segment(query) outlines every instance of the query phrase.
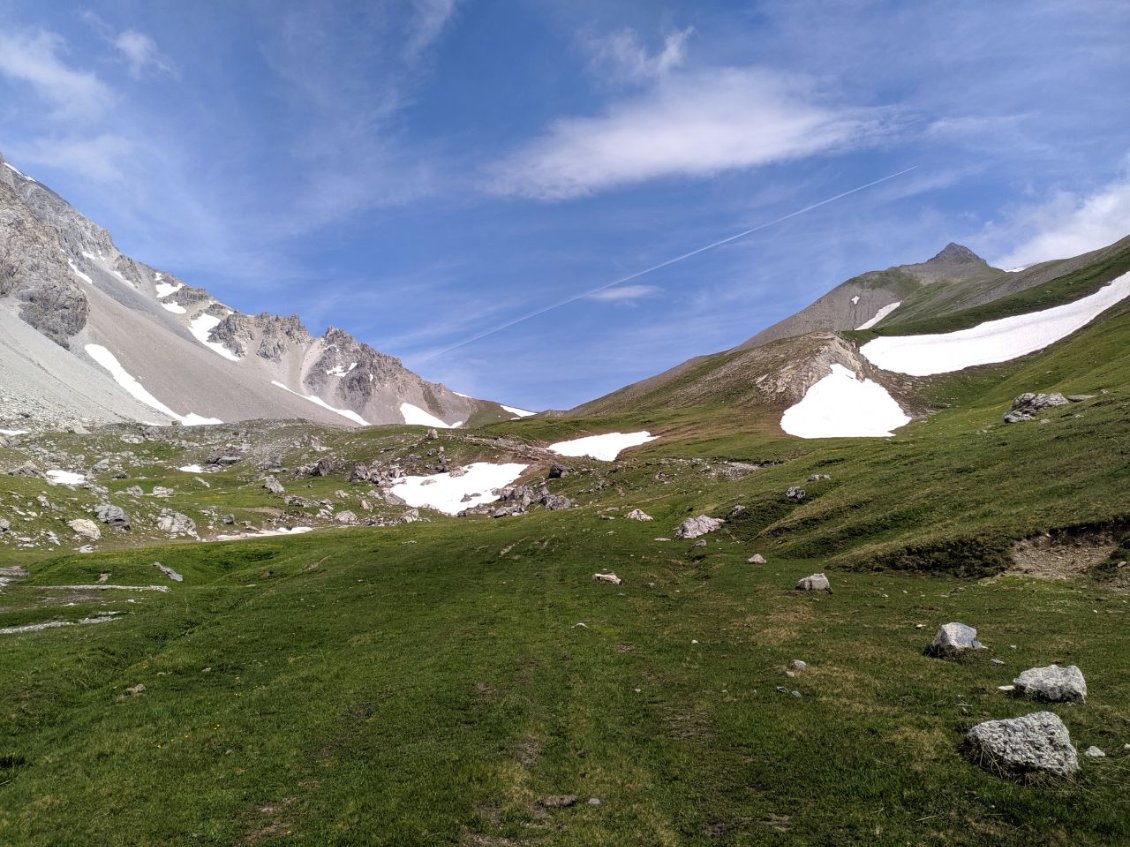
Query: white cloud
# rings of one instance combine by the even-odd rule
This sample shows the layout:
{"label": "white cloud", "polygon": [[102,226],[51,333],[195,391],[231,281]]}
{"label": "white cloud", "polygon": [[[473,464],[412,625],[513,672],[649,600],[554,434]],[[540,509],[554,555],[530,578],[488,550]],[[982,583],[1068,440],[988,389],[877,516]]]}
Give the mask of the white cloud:
{"label": "white cloud", "polygon": [[93,73],[74,70],[59,55],[65,52],[65,44],[60,37],[52,33],[40,31],[33,36],[0,32],[0,74],[29,85],[54,108],[56,117],[71,119],[79,118],[86,119],[99,117],[112,106],[116,99],[113,91]]}
{"label": "white cloud", "polygon": [[430,46],[442,33],[455,13],[458,0],[413,0],[412,5],[415,13],[406,47],[406,55],[410,58],[416,57]]}
{"label": "white cloud", "polygon": [[492,168],[490,187],[494,192],[546,199],[570,198],[653,179],[674,176],[706,177],[734,169],[746,169],[852,146],[873,127],[873,119],[861,111],[821,106],[811,85],[805,79],[752,68],[721,68],[665,76],[646,92],[614,103],[602,116],[559,119],[547,133]]}
{"label": "white cloud", "polygon": [[177,77],[177,70],[171,61],[161,52],[151,37],[132,29],[127,29],[113,38],[112,42],[128,63],[131,75],[136,79],[141,79],[146,70],[151,67]]}
{"label": "white cloud", "polygon": [[601,71],[610,72],[619,78],[636,81],[657,78],[682,65],[685,60],[685,43],[694,30],[692,26],[670,34],[665,39],[663,48],[656,54],[649,53],[635,30],[625,29],[611,35],[589,40],[588,47],[592,53],[594,65]]}
{"label": "white cloud", "polygon": [[590,294],[586,295],[584,299],[607,302],[630,303],[643,298],[656,295],[662,291],[660,287],[649,285],[637,284],[635,285],[624,285],[600,290]]}
{"label": "white cloud", "polygon": [[13,145],[13,157],[22,163],[61,169],[85,176],[95,182],[108,183],[121,181],[127,161],[135,152],[133,144],[123,136],[108,133],[93,136],[69,137],[40,137],[23,144]]}
{"label": "white cloud", "polygon": [[1063,191],[1058,192],[1046,202],[1018,209],[1003,226],[993,227],[989,234],[996,240],[1011,234],[1013,243],[1022,238],[1021,243],[995,262],[996,266],[1010,268],[1055,259],[1067,258],[1106,246],[1130,234],[1130,171],[1121,177],[1087,195]]}

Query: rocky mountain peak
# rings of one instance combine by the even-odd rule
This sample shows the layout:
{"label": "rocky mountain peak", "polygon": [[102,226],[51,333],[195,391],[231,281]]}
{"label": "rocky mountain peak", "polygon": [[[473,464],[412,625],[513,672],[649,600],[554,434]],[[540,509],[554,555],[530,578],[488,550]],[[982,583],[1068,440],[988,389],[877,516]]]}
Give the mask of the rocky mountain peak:
{"label": "rocky mountain peak", "polygon": [[986,264],[984,260],[971,250],[963,245],[958,244],[954,242],[951,242],[928,262],[961,263],[969,263]]}

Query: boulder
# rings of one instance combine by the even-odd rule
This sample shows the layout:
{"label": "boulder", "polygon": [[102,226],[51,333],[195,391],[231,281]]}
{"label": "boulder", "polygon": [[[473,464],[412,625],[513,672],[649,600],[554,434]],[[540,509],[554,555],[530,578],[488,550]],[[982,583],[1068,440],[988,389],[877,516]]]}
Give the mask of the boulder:
{"label": "boulder", "polygon": [[960,622],[951,622],[941,626],[935,635],[933,640],[925,649],[925,654],[937,657],[952,657],[971,649],[976,650],[985,649],[984,645],[976,640],[977,629]]}
{"label": "boulder", "polygon": [[108,503],[104,503],[97,506],[96,510],[96,514],[99,520],[103,523],[124,530],[129,530],[131,526],[131,522],[128,516],[121,507]]}
{"label": "boulder", "polygon": [[143,489],[138,485],[133,485],[124,489],[124,493],[134,497],[140,497],[144,495]]}
{"label": "boulder", "polygon": [[9,531],[11,527],[10,521],[6,519],[0,518],[0,534],[5,533]]}
{"label": "boulder", "polygon": [[427,440],[437,440],[439,436],[437,430],[433,428],[427,429],[426,436],[425,436]]}
{"label": "boulder", "polygon": [[285,489],[284,487],[275,476],[271,475],[265,478],[262,487],[266,490],[273,494],[280,495],[285,494]]}
{"label": "boulder", "polygon": [[354,483],[362,483],[370,481],[371,470],[363,464],[356,464],[350,474],[347,482]]}
{"label": "boulder", "polygon": [[356,514],[352,511],[348,510],[338,512],[334,517],[335,521],[344,525],[355,525],[358,521]]}
{"label": "boulder", "polygon": [[755,554],[746,560],[748,564],[765,564],[766,560],[762,554]]}
{"label": "boulder", "polygon": [[1068,702],[1085,700],[1087,692],[1086,682],[1080,669],[1076,666],[1061,667],[1055,664],[1049,666],[1032,668],[1021,673],[1013,682],[1019,692],[1035,699],[1051,702]]}
{"label": "boulder", "polygon": [[1089,758],[1105,758],[1106,754],[1102,749],[1096,746],[1092,745],[1084,751],[1083,755]]}
{"label": "boulder", "polygon": [[966,734],[966,742],[971,756],[976,763],[989,770],[1013,777],[1042,773],[1063,777],[1069,776],[1079,770],[1077,751],[1071,743],[1068,729],[1056,714],[1044,711],[1016,718],[988,721],[976,725]]}
{"label": "boulder", "polygon": [[558,463],[553,463],[550,467],[547,474],[548,479],[562,478],[571,474],[573,470],[569,467]]}
{"label": "boulder", "polygon": [[737,517],[746,511],[745,505],[737,504],[733,506],[728,515],[729,518],[732,519]]}
{"label": "boulder", "polygon": [[157,519],[157,528],[173,537],[187,536],[192,537],[197,537],[197,531],[195,522],[184,514],[168,509],[162,509]]}
{"label": "boulder", "polygon": [[806,480],[809,482],[830,481],[832,478],[829,474],[817,473],[809,476]]}
{"label": "boulder", "polygon": [[799,580],[795,587],[795,590],[802,591],[823,591],[831,593],[830,582],[824,573],[816,573]]}
{"label": "boulder", "polygon": [[398,520],[398,523],[403,524],[408,524],[418,522],[422,520],[418,509],[410,508],[403,513]]}
{"label": "boulder", "polygon": [[320,477],[326,477],[335,471],[335,462],[330,457],[323,457],[316,462],[311,468],[309,472],[309,476]]}
{"label": "boulder", "polygon": [[152,497],[163,498],[167,498],[172,496],[175,492],[175,490],[171,488],[162,486],[154,486],[152,493]]}
{"label": "boulder", "polygon": [[790,500],[797,502],[802,501],[806,496],[806,490],[798,486],[794,486],[787,489],[785,493],[785,497]]}
{"label": "boulder", "polygon": [[633,510],[626,515],[626,518],[630,520],[643,521],[653,521],[652,517],[638,508]]}
{"label": "boulder", "polygon": [[618,586],[622,584],[622,579],[618,577],[615,573],[593,573],[593,580],[595,581],[607,583]]}
{"label": "boulder", "polygon": [[563,495],[549,494],[542,498],[542,503],[548,510],[553,511],[571,508],[574,503]]}
{"label": "boulder", "polygon": [[1048,408],[1066,405],[1070,402],[1060,393],[1024,393],[1015,398],[1009,410],[1003,417],[1004,423],[1012,423],[1030,421],[1041,411]]}
{"label": "boulder", "polygon": [[96,523],[88,519],[76,519],[68,522],[68,526],[78,535],[89,540],[99,540],[101,537],[101,531]]}
{"label": "boulder", "polygon": [[675,536],[679,538],[692,539],[716,530],[724,524],[723,520],[704,515],[685,519],[675,530]]}

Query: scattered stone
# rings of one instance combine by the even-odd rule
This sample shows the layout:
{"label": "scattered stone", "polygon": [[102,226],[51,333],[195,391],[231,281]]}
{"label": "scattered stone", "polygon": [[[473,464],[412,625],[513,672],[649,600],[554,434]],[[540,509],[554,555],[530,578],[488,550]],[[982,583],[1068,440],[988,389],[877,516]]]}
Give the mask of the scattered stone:
{"label": "scattered stone", "polygon": [[310,468],[309,475],[316,477],[326,477],[335,471],[335,462],[329,457],[323,457]]}
{"label": "scattered stone", "polygon": [[804,660],[794,659],[788,664],[788,670],[795,672],[803,671],[807,668],[807,664]]}
{"label": "scattered stone", "polygon": [[99,520],[103,523],[124,530],[129,530],[131,527],[131,522],[128,516],[121,507],[108,503],[104,503],[96,506],[96,514]]}
{"label": "scattered stone", "polygon": [[1069,776],[1079,769],[1077,752],[1071,742],[1068,729],[1056,714],[1044,711],[1016,718],[983,722],[973,727],[966,736],[966,742],[974,762],[985,768],[1008,776],[1019,777],[1041,772],[1063,777]]}
{"label": "scattered stone", "polygon": [[578,802],[578,798],[574,795],[552,795],[544,798],[541,803],[544,808],[556,809],[572,807]]}
{"label": "scattered stone", "polygon": [[572,507],[573,503],[570,499],[562,495],[554,494],[549,494],[542,498],[542,502],[547,509],[551,511],[566,509]]}
{"label": "scattered stone", "polygon": [[409,524],[421,521],[422,519],[418,509],[413,508],[405,511],[398,520],[398,523],[403,524]]}
{"label": "scattered stone", "polygon": [[764,556],[758,553],[753,555],[746,560],[748,564],[766,564],[766,560]]}
{"label": "scattered stone", "polygon": [[831,593],[830,582],[824,573],[816,573],[799,580],[795,587],[795,590],[802,591],[823,591]]}
{"label": "scattered stone", "polygon": [[732,519],[745,512],[746,508],[740,504],[736,504],[730,511],[728,517]]}
{"label": "scattered stone", "polygon": [[1049,666],[1028,669],[1014,679],[1013,683],[1022,694],[1036,699],[1051,702],[1069,702],[1085,700],[1087,692],[1086,682],[1080,669],[1076,666],[1061,667],[1055,664]]}
{"label": "scattered stone", "polygon": [[573,473],[572,468],[558,463],[553,463],[550,467],[547,474],[547,479],[554,479],[568,476]]}
{"label": "scattered stone", "polygon": [[724,524],[723,520],[704,515],[685,519],[675,530],[675,536],[679,538],[692,539],[716,530]]}
{"label": "scattered stone", "polygon": [[162,509],[157,520],[157,528],[161,531],[166,533],[172,537],[186,536],[191,537],[198,537],[195,521],[183,514],[169,509]]}
{"label": "scattered stone", "polygon": [[0,534],[10,531],[11,526],[10,521],[6,519],[0,518]]}
{"label": "scattered stone", "polygon": [[183,582],[183,576],[175,570],[164,565],[160,561],[156,561],[151,564],[156,568],[166,577],[175,582]]}
{"label": "scattered stone", "polygon": [[352,511],[348,510],[343,510],[334,516],[335,521],[344,525],[355,525],[358,521],[356,514]]}
{"label": "scattered stone", "polygon": [[144,496],[144,492],[142,488],[138,485],[133,485],[124,489],[124,493],[134,497],[139,497]]}
{"label": "scattered stone", "polygon": [[807,479],[807,482],[829,481],[833,478],[830,475],[821,473],[811,474]]}
{"label": "scattered stone", "polygon": [[707,541],[704,539],[699,539],[692,545],[692,549],[696,549],[705,548],[707,545]]}
{"label": "scattered stone", "polygon": [[926,655],[943,658],[951,658],[967,650],[972,649],[976,650],[985,649],[984,645],[976,640],[977,629],[960,622],[952,622],[943,625],[939,628],[933,640],[924,650]]}
{"label": "scattered stone", "polygon": [[13,470],[9,471],[9,475],[23,477],[45,478],[45,474],[36,466],[30,462],[25,462]]}
{"label": "scattered stone", "polygon": [[433,428],[429,428],[426,433],[425,440],[437,440],[439,436],[437,430]]}
{"label": "scattered stone", "polygon": [[68,522],[68,526],[78,535],[84,538],[96,541],[101,538],[101,531],[97,525],[93,521],[86,519],[76,519]]}
{"label": "scattered stone", "polygon": [[589,798],[587,802],[589,806],[598,806],[602,804],[602,799],[594,796]]}
{"label": "scattered stone", "polygon": [[285,489],[284,487],[275,476],[271,475],[264,479],[262,487],[269,492],[273,494],[280,495],[285,494]]}
{"label": "scattered stone", "polygon": [[794,486],[787,489],[785,493],[785,497],[790,500],[797,502],[802,501],[806,496],[806,490],[800,487]]}
{"label": "scattered stone", "polygon": [[1101,748],[1092,745],[1084,751],[1083,755],[1090,758],[1106,758],[1106,753]]}
{"label": "scattered stone", "polygon": [[152,497],[163,498],[171,497],[175,493],[174,489],[162,486],[154,486],[152,493]]}
{"label": "scattered stone", "polygon": [[1097,395],[1089,394],[1073,394],[1071,395],[1066,395],[1066,398],[1069,402],[1074,403],[1084,402],[1093,398]]}
{"label": "scattered stone", "polygon": [[132,698],[138,696],[146,690],[145,684],[139,683],[137,685],[127,688],[126,691]]}
{"label": "scattered stone", "polygon": [[593,580],[618,586],[622,584],[622,580],[615,573],[594,573]]}
{"label": "scattered stone", "polygon": [[1009,410],[1003,417],[1004,423],[1013,423],[1033,420],[1036,414],[1045,409],[1060,406],[1067,405],[1069,401],[1060,393],[1024,393],[1015,398]]}
{"label": "scattered stone", "polygon": [[638,508],[633,510],[626,515],[626,519],[638,521],[653,521],[652,517]]}

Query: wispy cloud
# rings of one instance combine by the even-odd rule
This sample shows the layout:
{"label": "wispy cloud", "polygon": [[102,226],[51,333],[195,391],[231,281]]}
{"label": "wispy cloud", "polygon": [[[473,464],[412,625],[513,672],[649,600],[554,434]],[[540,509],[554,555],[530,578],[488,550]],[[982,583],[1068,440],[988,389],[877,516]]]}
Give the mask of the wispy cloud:
{"label": "wispy cloud", "polygon": [[52,33],[40,31],[34,34],[0,32],[0,74],[28,85],[53,108],[55,117],[72,120],[77,119],[89,120],[99,117],[112,107],[117,98],[113,91],[92,72],[75,69],[64,60],[65,43],[60,37]]}
{"label": "wispy cloud", "polygon": [[456,11],[459,0],[413,0],[412,4],[415,16],[410,26],[405,52],[409,59],[416,58],[436,40],[448,26]]}
{"label": "wispy cloud", "polygon": [[586,295],[583,299],[598,301],[629,304],[641,299],[658,295],[662,290],[659,286],[638,284],[636,285],[625,285],[602,290]]}
{"label": "wispy cloud", "polygon": [[136,152],[134,144],[126,137],[112,133],[102,133],[94,136],[43,136],[13,146],[12,155],[20,161],[30,165],[42,165],[82,174],[93,182],[106,184],[121,182],[127,162]]}
{"label": "wispy cloud", "polygon": [[994,264],[1003,267],[1024,266],[1043,261],[1070,257],[1102,247],[1130,234],[1130,166],[1122,176],[1089,193],[1058,191],[1046,201],[1022,207],[1009,214],[1003,223],[990,227],[984,235],[998,243],[1010,238],[1014,246]]}
{"label": "wispy cloud", "polygon": [[588,38],[586,45],[591,53],[594,68],[603,75],[611,75],[615,78],[630,81],[648,80],[660,77],[669,71],[684,64],[686,57],[685,43],[695,30],[692,26],[667,35],[662,48],[656,53],[649,53],[637,31],[627,28],[610,35]]}
{"label": "wispy cloud", "polygon": [[158,47],[154,40],[147,35],[132,29],[127,29],[114,37],[112,42],[128,64],[132,77],[140,80],[149,69],[178,76],[177,68]]}
{"label": "wispy cloud", "polygon": [[492,168],[490,186],[494,192],[552,200],[572,198],[665,176],[708,177],[733,169],[747,169],[854,146],[875,129],[879,116],[866,110],[824,106],[810,80],[756,68],[716,68],[666,76],[644,93],[613,104],[601,116],[561,119],[543,136]]}

